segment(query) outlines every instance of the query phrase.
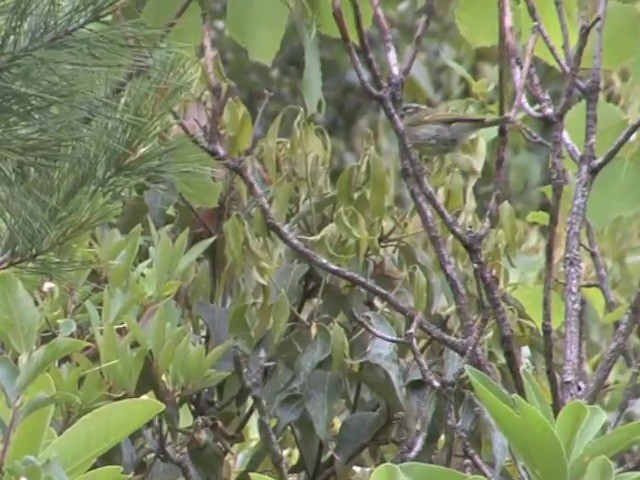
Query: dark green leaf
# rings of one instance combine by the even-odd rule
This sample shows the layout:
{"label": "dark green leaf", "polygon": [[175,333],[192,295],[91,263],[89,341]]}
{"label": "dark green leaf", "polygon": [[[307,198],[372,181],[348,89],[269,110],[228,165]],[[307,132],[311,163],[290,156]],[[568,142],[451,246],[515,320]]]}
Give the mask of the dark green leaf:
{"label": "dark green leaf", "polygon": [[336,467],[339,471],[345,467],[354,460],[354,455],[362,451],[364,446],[370,441],[385,422],[384,416],[379,413],[369,412],[356,412],[345,419],[342,424],[336,440],[335,450],[336,462]]}
{"label": "dark green leaf", "polygon": [[311,417],[316,433],[321,440],[326,442],[331,437],[331,424],[333,420],[335,410],[342,391],[342,380],[340,375],[334,372],[329,372],[317,370],[308,375],[305,391],[305,406]]}

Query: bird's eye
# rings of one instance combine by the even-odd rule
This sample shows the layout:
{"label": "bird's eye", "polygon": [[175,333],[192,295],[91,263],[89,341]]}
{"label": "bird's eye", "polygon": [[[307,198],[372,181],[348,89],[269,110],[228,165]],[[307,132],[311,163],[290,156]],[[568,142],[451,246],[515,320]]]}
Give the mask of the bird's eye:
{"label": "bird's eye", "polygon": [[404,104],[401,108],[400,114],[402,118],[420,111],[424,108],[421,105],[417,104],[409,103],[411,104]]}

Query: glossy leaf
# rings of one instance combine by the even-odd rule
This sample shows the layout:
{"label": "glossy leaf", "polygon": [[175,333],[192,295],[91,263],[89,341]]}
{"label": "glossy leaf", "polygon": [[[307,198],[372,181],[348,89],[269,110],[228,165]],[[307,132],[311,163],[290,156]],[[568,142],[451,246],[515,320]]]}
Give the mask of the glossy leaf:
{"label": "glossy leaf", "polygon": [[[43,446],[46,433],[50,426],[54,411],[55,405],[48,402],[40,408],[29,415],[23,415],[12,436],[7,455],[7,461],[17,461],[28,455],[36,457],[38,456]],[[47,375],[42,375],[36,379],[31,383],[22,400],[28,409],[29,407],[29,402],[36,400],[38,396],[51,397],[55,394],[55,388],[52,379]]]}
{"label": "glossy leaf", "polygon": [[378,413],[370,412],[357,412],[347,417],[342,423],[336,440],[335,451],[338,471],[354,460],[353,456],[357,452],[370,441],[385,422],[384,416]]}
{"label": "glossy leaf", "polygon": [[331,432],[330,428],[337,402],[341,394],[342,386],[342,379],[337,373],[317,370],[309,374],[306,384],[306,391],[305,406],[310,415],[317,435],[322,441],[326,441],[330,438]]}
{"label": "glossy leaf", "polygon": [[111,403],[94,410],[80,419],[50,444],[40,455],[40,459],[56,458],[70,475],[79,475],[86,472],[95,459],[141,427],[164,409],[164,405],[155,400],[147,398],[128,399]]}
{"label": "glossy leaf", "polygon": [[606,456],[599,456],[590,461],[587,467],[585,477],[584,475],[584,480],[613,480],[614,476],[614,465]]}
{"label": "glossy leaf", "polygon": [[40,316],[33,300],[17,277],[7,270],[0,272],[0,335],[8,341],[15,351],[25,355],[34,348],[40,323]]}
{"label": "glossy leaf", "polygon": [[619,427],[612,431],[595,439],[585,446],[580,455],[571,466],[572,471],[572,475],[581,475],[587,467],[589,461],[598,456],[612,457],[628,448],[636,442],[640,436],[640,421],[636,421]]}
{"label": "glossy leaf", "polygon": [[80,340],[65,338],[55,338],[50,342],[31,353],[23,362],[21,366],[19,375],[16,381],[16,388],[20,394],[30,385],[33,380],[50,367],[56,367],[55,362],[63,357],[80,351],[89,345],[88,343]]}
{"label": "glossy leaf", "polygon": [[572,459],[574,455],[574,447],[579,434],[589,414],[587,406],[582,402],[575,400],[564,406],[557,417],[555,428],[558,437],[563,445],[569,459]]}

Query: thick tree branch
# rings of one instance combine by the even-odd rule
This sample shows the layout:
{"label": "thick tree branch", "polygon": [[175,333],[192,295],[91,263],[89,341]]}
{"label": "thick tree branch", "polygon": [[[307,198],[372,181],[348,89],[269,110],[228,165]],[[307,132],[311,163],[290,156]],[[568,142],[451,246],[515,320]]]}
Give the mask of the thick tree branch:
{"label": "thick tree branch", "polygon": [[[581,325],[581,307],[582,299],[580,288],[583,266],[583,261],[580,249],[580,235],[586,212],[587,203],[593,181],[591,168],[596,159],[595,148],[598,119],[597,110],[601,87],[603,34],[607,0],[600,0],[598,12],[594,53],[592,73],[585,95],[586,109],[585,141],[583,154],[579,161],[577,178],[572,205],[567,224],[564,264],[566,278],[565,299],[565,348],[562,377],[564,402],[568,402],[580,395],[578,386],[580,369]],[[588,35],[594,22],[588,23],[583,19],[580,33],[580,37],[586,45]],[[582,55],[579,42],[573,61],[572,72],[577,72]],[[569,89],[572,81],[570,77],[565,92],[565,99],[571,96]],[[564,116],[563,105],[567,104],[566,100],[561,103],[559,115]]]}

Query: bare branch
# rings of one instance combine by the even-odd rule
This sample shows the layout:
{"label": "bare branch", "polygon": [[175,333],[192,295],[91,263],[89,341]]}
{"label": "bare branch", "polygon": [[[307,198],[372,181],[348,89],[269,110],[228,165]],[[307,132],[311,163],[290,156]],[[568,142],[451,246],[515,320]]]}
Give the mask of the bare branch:
{"label": "bare branch", "polygon": [[621,321],[612,341],[604,355],[594,374],[589,387],[585,391],[584,398],[590,403],[594,402],[601,391],[613,368],[617,360],[623,352],[629,338],[635,326],[640,325],[640,287],[636,293],[629,311]]}
{"label": "bare branch", "polygon": [[[381,91],[374,87],[368,77],[363,65],[358,56],[352,41],[351,41],[345,19],[342,10],[342,0],[332,0],[332,6],[333,16],[339,31],[342,40],[347,50],[351,60],[351,63],[356,73],[361,84],[370,96],[378,100],[382,95]],[[378,82],[379,78],[375,81]]]}
{"label": "bare branch", "polygon": [[421,41],[425,32],[428,28],[431,20],[435,12],[435,0],[425,0],[423,9],[425,9],[418,23],[413,39],[409,54],[402,70],[402,75],[405,80],[410,73],[417,56],[417,55]]}
{"label": "bare branch", "polygon": [[580,361],[581,329],[581,307],[582,297],[580,291],[583,262],[580,250],[580,233],[585,216],[587,203],[593,181],[590,169],[595,159],[595,148],[598,118],[597,107],[601,86],[603,34],[607,0],[599,0],[599,4],[597,22],[586,23],[583,19],[580,31],[580,37],[573,61],[571,72],[564,94],[564,100],[559,108],[559,116],[563,118],[565,111],[561,108],[569,103],[567,98],[571,96],[571,74],[577,74],[586,42],[591,28],[597,24],[592,73],[585,96],[586,102],[586,119],[584,152],[579,161],[577,179],[572,205],[567,224],[564,264],[566,278],[565,299],[565,347],[562,377],[564,402],[568,402],[578,396],[578,388]]}
{"label": "bare branch", "polygon": [[534,29],[530,37],[526,47],[524,60],[520,82],[516,86],[516,92],[511,114],[513,116],[515,116],[516,110],[521,107],[526,87],[526,81],[529,75],[533,54],[538,37],[538,30]]}
{"label": "bare branch", "polygon": [[549,51],[559,67],[561,71],[565,74],[569,73],[569,68],[566,63],[562,58],[555,45],[554,45],[548,32],[542,23],[534,0],[526,0],[525,2],[529,15],[534,23],[535,24],[534,28],[538,31]]}
{"label": "bare branch", "polygon": [[389,87],[392,102],[396,107],[401,103],[402,90],[402,86],[404,79],[401,74],[401,70],[399,64],[397,51],[393,43],[393,39],[389,25],[385,16],[379,0],[370,0],[372,5],[373,13],[381,33],[388,66],[390,73]]}
{"label": "bare branch", "polygon": [[357,33],[366,64],[373,82],[377,89],[381,89],[383,85],[382,75],[374,57],[373,53],[363,22],[362,14],[359,3],[359,0],[349,0],[355,17]]}
{"label": "bare branch", "polygon": [[261,382],[262,376],[262,365],[258,365],[254,372],[248,365],[238,348],[234,353],[234,361],[235,369],[244,387],[248,389],[256,411],[258,416],[258,423],[261,440],[265,443],[273,464],[282,480],[287,480],[289,477],[286,462],[274,431],[271,426],[270,418],[261,392],[262,388]]}
{"label": "bare branch", "polygon": [[609,313],[617,308],[617,303],[613,295],[606,268],[604,261],[597,243],[596,234],[591,223],[587,221],[586,224],[586,230],[589,248],[588,250],[591,256],[598,281],[598,285],[606,302],[606,309]]}
{"label": "bare branch", "polygon": [[555,5],[558,18],[560,24],[562,39],[562,45],[565,56],[566,62],[568,64],[572,62],[572,58],[571,47],[569,38],[568,25],[566,16],[562,0],[554,0]]}
{"label": "bare branch", "polygon": [[516,391],[520,396],[525,396],[524,382],[520,371],[521,363],[510,321],[506,309],[502,300],[497,282],[489,267],[482,257],[480,248],[475,248],[468,253],[475,269],[478,269],[478,276],[482,282],[487,298],[487,299],[499,328],[501,343],[508,369],[512,377]]}
{"label": "bare branch", "polygon": [[640,128],[640,119],[638,119],[623,132],[616,140],[609,150],[600,158],[593,162],[591,170],[594,175],[598,173],[616,157],[620,151],[635,135]]}
{"label": "bare branch", "polygon": [[543,307],[542,332],[546,374],[550,389],[554,414],[558,414],[563,405],[562,398],[555,367],[552,315],[552,293],[555,277],[555,258],[560,215],[561,199],[567,179],[567,174],[563,164],[562,123],[554,125],[554,130],[550,160],[551,182],[551,192],[548,233],[545,248],[545,265],[543,289]]}
{"label": "bare branch", "polygon": [[406,340],[402,338],[386,334],[387,333],[382,332],[371,325],[365,320],[353,309],[352,309],[350,313],[353,320],[361,326],[365,330],[370,334],[379,339],[390,343],[399,344],[406,344]]}
{"label": "bare branch", "polygon": [[[567,74],[565,88],[557,110],[557,115],[563,118],[572,105],[576,87],[583,92],[588,99],[589,95],[593,96],[594,81],[596,81],[594,75],[598,75],[597,84],[599,93],[601,70],[601,60],[597,64],[594,57],[594,65],[590,85],[585,86],[581,86],[578,81],[578,74],[581,67],[584,53],[588,42],[589,36],[595,25],[599,22],[602,17],[598,16],[588,24],[584,19],[581,23],[578,40],[574,51],[571,65]],[[598,65],[599,72],[595,74],[596,65]]]}
{"label": "bare branch", "polygon": [[423,380],[426,384],[435,389],[438,389],[442,386],[440,382],[430,370],[423,356],[418,347],[415,334],[417,326],[420,320],[421,319],[417,316],[405,333],[405,341],[412,353],[413,357],[417,364]]}

